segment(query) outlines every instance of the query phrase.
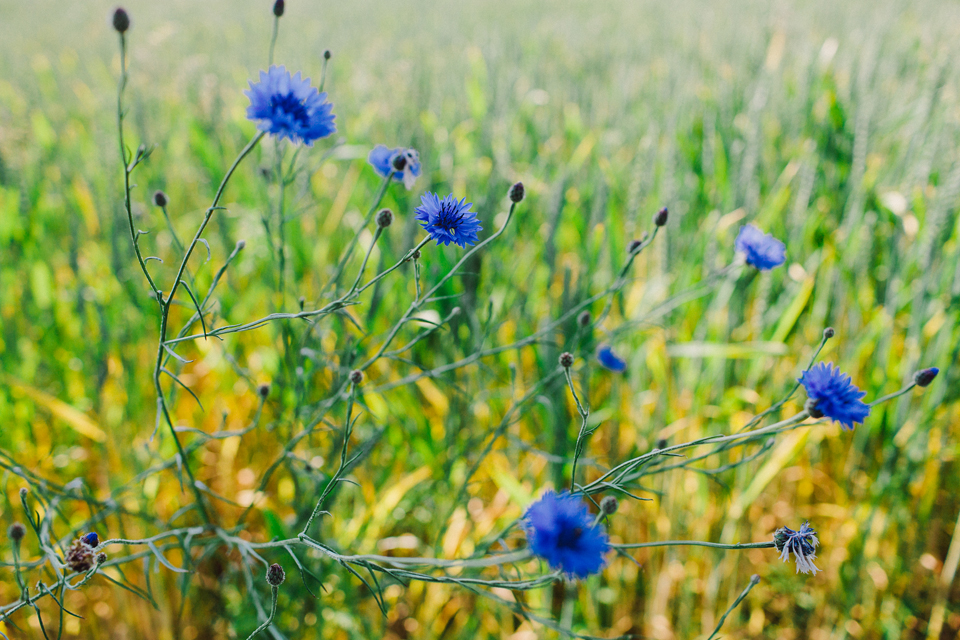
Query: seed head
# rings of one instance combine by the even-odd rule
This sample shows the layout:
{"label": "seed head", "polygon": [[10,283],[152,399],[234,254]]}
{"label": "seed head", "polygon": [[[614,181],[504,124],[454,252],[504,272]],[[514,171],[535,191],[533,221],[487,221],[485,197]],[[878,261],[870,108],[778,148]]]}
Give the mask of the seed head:
{"label": "seed head", "polygon": [[567,352],[563,352],[559,357],[559,363],[563,368],[568,369],[573,365],[574,361],[574,357],[571,353]]}
{"label": "seed head", "polygon": [[834,328],[830,327],[828,327],[824,329],[823,335],[824,339],[830,339],[834,337],[835,336],[835,332]]}
{"label": "seed head", "polygon": [[590,312],[585,310],[579,314],[578,319],[578,323],[580,327],[587,327],[591,323],[592,317]]}
{"label": "seed head", "polygon": [[654,218],[654,222],[657,227],[662,227],[667,224],[669,212],[667,207],[663,207],[655,214]]}
{"label": "seed head", "polygon": [[166,194],[161,190],[157,190],[154,194],[153,199],[156,206],[160,207],[164,207],[167,205],[168,201]]}
{"label": "seed head", "polygon": [[285,6],[285,0],[276,0],[273,7],[273,14],[278,18],[282,16],[284,12]]}
{"label": "seed head", "polygon": [[270,392],[270,386],[268,383],[264,383],[258,386],[258,394],[263,398],[267,398]]}
{"label": "seed head", "polygon": [[128,30],[130,26],[130,18],[126,11],[122,7],[117,7],[113,15],[112,24],[116,31],[122,34]]}
{"label": "seed head", "polygon": [[509,193],[509,199],[514,203],[520,203],[525,197],[525,188],[522,182],[518,182],[511,186]]}
{"label": "seed head", "polygon": [[917,386],[926,387],[935,379],[939,372],[939,369],[935,367],[931,367],[919,371],[915,373],[914,380]]}
{"label": "seed head", "polygon": [[26,533],[26,528],[21,522],[14,522],[8,529],[8,536],[15,545],[19,545]]}
{"label": "seed head", "polygon": [[64,561],[67,567],[78,573],[82,573],[90,570],[93,565],[95,558],[92,547],[81,538],[74,541],[66,553]]}
{"label": "seed head", "polygon": [[379,228],[383,229],[388,227],[392,224],[394,215],[390,209],[385,208],[378,212],[376,218],[376,222]]}
{"label": "seed head", "polygon": [[274,562],[268,569],[266,576],[267,583],[273,587],[279,587],[285,580],[285,573],[282,567],[278,564]]}
{"label": "seed head", "polygon": [[354,370],[350,372],[349,377],[350,382],[354,384],[354,385],[358,385],[362,383],[364,376],[363,372],[359,370]]}
{"label": "seed head", "polygon": [[608,516],[614,514],[618,510],[619,502],[615,496],[606,496],[601,500],[600,505],[601,513]]}

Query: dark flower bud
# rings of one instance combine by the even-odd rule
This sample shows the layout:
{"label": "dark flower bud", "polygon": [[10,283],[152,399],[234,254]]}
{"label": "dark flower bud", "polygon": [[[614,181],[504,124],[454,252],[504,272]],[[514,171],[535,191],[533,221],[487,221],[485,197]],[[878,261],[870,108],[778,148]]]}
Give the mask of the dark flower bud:
{"label": "dark flower bud", "polygon": [[113,14],[112,23],[113,26],[116,31],[122,34],[128,30],[130,26],[130,18],[126,11],[122,8],[118,7]]}
{"label": "dark flower bud", "polygon": [[279,564],[275,563],[268,568],[266,576],[266,582],[273,587],[279,587],[285,580],[285,573],[282,567]]}
{"label": "dark flower bud", "polygon": [[19,491],[20,498],[23,499],[25,498],[28,492],[28,490],[26,487],[22,487]]}
{"label": "dark flower bud", "polygon": [[805,409],[811,417],[816,419],[824,417],[824,413],[817,408],[817,400],[809,397],[805,404]]}
{"label": "dark flower bud", "polygon": [[304,296],[301,296],[298,300],[299,307],[303,312],[305,305],[305,300],[306,300]]}
{"label": "dark flower bud", "polygon": [[665,449],[668,445],[668,440],[664,438],[660,438],[657,442],[657,448],[661,450]]}
{"label": "dark flower bud", "polygon": [[264,383],[258,386],[258,394],[263,398],[267,398],[270,392],[270,384]]}
{"label": "dark flower bud", "polygon": [[580,327],[587,327],[591,323],[592,317],[591,313],[585,310],[579,314],[577,321]]}
{"label": "dark flower bud", "polygon": [[26,533],[26,528],[21,522],[14,522],[8,529],[8,536],[15,545],[19,545]]}
{"label": "dark flower bud", "polygon": [[509,199],[514,203],[519,203],[524,199],[525,195],[525,188],[522,182],[518,182],[511,186],[509,193]]}
{"label": "dark flower bud", "polygon": [[931,367],[919,371],[915,373],[914,380],[917,386],[926,387],[935,379],[939,372],[939,369],[935,367]]}
{"label": "dark flower bud", "polygon": [[276,0],[273,7],[273,14],[278,18],[282,16],[284,12],[285,6],[285,0]]}
{"label": "dark flower bud", "polygon": [[350,382],[354,384],[354,385],[358,385],[362,383],[364,376],[363,372],[359,370],[354,370],[350,372],[349,377]]}
{"label": "dark flower bud", "polygon": [[669,212],[667,207],[663,207],[655,214],[654,218],[654,222],[656,226],[661,227],[667,224]]}
{"label": "dark flower bud", "polygon": [[415,250],[412,256],[413,261],[414,260],[419,260],[421,256],[421,252],[418,248],[417,250]]}
{"label": "dark flower bud", "polygon": [[107,558],[107,554],[103,552],[101,552],[97,554],[96,559],[96,563],[98,566],[101,565],[106,562]]}
{"label": "dark flower bud", "polygon": [[397,171],[403,171],[406,167],[408,161],[406,155],[402,153],[398,153],[398,154],[394,156],[392,160],[392,164],[393,168]]}
{"label": "dark flower bud", "polygon": [[574,357],[571,353],[567,352],[563,352],[559,357],[559,363],[563,368],[568,369],[573,365],[574,361]]}
{"label": "dark flower bud", "polygon": [[628,249],[628,253],[632,254],[639,250],[643,243],[643,240],[636,239],[630,242]]}
{"label": "dark flower bud", "polygon": [[394,215],[390,209],[385,208],[378,212],[376,218],[376,222],[379,228],[383,229],[388,227],[392,224]]}
{"label": "dark flower bud", "polygon": [[86,544],[92,548],[97,547],[100,543],[98,534],[95,532],[91,532],[81,537],[81,540]]}
{"label": "dark flower bud", "polygon": [[828,327],[824,329],[823,335],[824,339],[830,339],[834,337],[835,336],[835,332],[834,328],[830,327]]}
{"label": "dark flower bud", "polygon": [[606,496],[601,500],[600,505],[601,513],[608,516],[614,514],[618,510],[619,502],[615,496]]}
{"label": "dark flower bud", "polygon": [[324,59],[329,61],[332,56],[331,51],[329,50],[325,50],[323,54]]}
{"label": "dark flower bud", "polygon": [[166,194],[161,190],[157,190],[154,194],[153,199],[156,206],[160,207],[164,207],[167,205],[168,201]]}

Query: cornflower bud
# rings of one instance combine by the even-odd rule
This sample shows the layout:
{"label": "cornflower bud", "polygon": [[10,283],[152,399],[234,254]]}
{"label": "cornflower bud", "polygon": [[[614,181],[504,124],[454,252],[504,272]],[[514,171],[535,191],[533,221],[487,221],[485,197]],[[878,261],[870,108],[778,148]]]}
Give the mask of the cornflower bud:
{"label": "cornflower bud", "polygon": [[379,211],[376,217],[376,222],[379,228],[383,229],[388,227],[392,225],[393,219],[393,214],[391,210],[386,208]]}
{"label": "cornflower bud", "polygon": [[270,386],[268,383],[264,383],[258,386],[258,394],[263,398],[267,398],[270,392]]}
{"label": "cornflower bud", "polygon": [[14,522],[8,529],[8,536],[15,545],[19,545],[26,533],[26,528],[21,522]]}
{"label": "cornflower bud", "polygon": [[935,379],[939,372],[939,369],[935,367],[931,367],[919,371],[915,373],[914,380],[917,386],[926,387]]}
{"label": "cornflower bud", "polygon": [[23,499],[25,498],[28,492],[28,490],[26,487],[22,487],[19,491],[20,498]]}
{"label": "cornflower bud", "polygon": [[835,336],[835,332],[834,328],[830,327],[828,327],[824,329],[823,335],[824,339],[830,339],[834,337]]}
{"label": "cornflower bud", "polygon": [[96,563],[98,566],[103,564],[107,559],[107,554],[103,552],[101,552],[97,554],[96,559]]}
{"label": "cornflower bud", "polygon": [[285,0],[276,0],[273,7],[273,14],[278,18],[282,16],[284,12],[285,6]]}
{"label": "cornflower bud", "polygon": [[600,505],[601,513],[607,516],[613,515],[618,510],[619,502],[615,496],[606,496],[601,500]]}
{"label": "cornflower bud", "polygon": [[579,314],[577,321],[580,327],[587,327],[590,323],[592,319],[592,316],[590,312],[586,310]]}
{"label": "cornflower bud", "polygon": [[299,307],[300,308],[302,312],[303,311],[305,306],[305,300],[306,300],[304,296],[302,296],[298,299]]}
{"label": "cornflower bud", "polygon": [[113,15],[112,24],[116,32],[123,34],[130,28],[130,18],[126,11],[122,7],[117,7]]}
{"label": "cornflower bud", "polygon": [[285,573],[282,567],[278,564],[274,562],[268,569],[266,576],[266,580],[269,585],[273,587],[279,587],[285,580]]}
{"label": "cornflower bud", "polygon": [[363,372],[359,370],[354,370],[350,372],[349,377],[350,382],[354,384],[354,385],[358,385],[362,383],[364,376]]}
{"label": "cornflower bud", "polygon": [[632,254],[636,252],[640,248],[644,241],[638,239],[634,239],[630,244],[628,248],[628,253]]}
{"label": "cornflower bud", "polygon": [[657,227],[661,227],[667,224],[669,212],[667,207],[663,207],[655,214],[654,218],[654,222]]}
{"label": "cornflower bud", "polygon": [[563,352],[559,357],[559,363],[563,368],[568,369],[573,365],[574,361],[574,357],[571,353],[567,352]]}
{"label": "cornflower bud", "polygon": [[324,59],[326,60],[330,60],[332,56],[332,54],[330,50],[325,50],[323,54]]}
{"label": "cornflower bud", "polygon": [[167,205],[168,201],[166,194],[161,190],[157,190],[154,194],[153,199],[155,205],[159,207],[164,207]]}
{"label": "cornflower bud", "polygon": [[525,188],[522,182],[518,182],[511,186],[509,193],[509,199],[514,203],[518,203],[522,201],[525,197]]}

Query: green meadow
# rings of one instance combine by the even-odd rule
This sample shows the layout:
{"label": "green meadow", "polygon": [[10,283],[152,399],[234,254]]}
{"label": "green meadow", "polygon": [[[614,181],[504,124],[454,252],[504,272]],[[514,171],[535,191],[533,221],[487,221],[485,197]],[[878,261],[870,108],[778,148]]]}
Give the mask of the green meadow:
{"label": "green meadow", "polygon": [[[167,291],[228,167],[256,133],[243,91],[269,63],[273,2],[128,2],[124,137],[150,154],[133,172],[128,221],[117,132],[120,39],[110,24],[113,2],[0,1],[0,528],[34,519],[17,555],[8,535],[0,540],[0,631],[8,638],[246,639],[271,613],[266,563],[285,568],[272,623],[258,637],[348,639],[632,637],[706,640],[756,573],[760,580],[726,617],[719,637],[798,639],[960,639],[960,373],[960,4],[932,0],[873,2],[423,0],[419,2],[289,0],[279,24],[274,61],[323,84],[336,113],[337,134],[304,148],[265,139],[240,163],[192,256],[170,310],[170,352],[159,349],[160,315],[131,243],[131,222],[159,290]],[[636,470],[605,528],[614,544],[693,540],[728,544],[771,541],[775,530],[809,521],[819,537],[816,575],[799,574],[773,550],[663,546],[617,549],[599,575],[525,590],[508,586],[551,573],[545,562],[425,570],[436,583],[378,572],[308,546],[263,544],[296,538],[325,496],[309,535],[343,556],[462,559],[525,548],[520,517],[544,491],[594,482],[625,460],[709,436],[735,434],[766,409],[765,426],[803,411],[804,390],[788,395],[816,353],[826,326],[836,330],[817,357],[838,365],[871,401],[909,385],[922,367],[939,367],[936,381],[878,405],[855,431],[815,419],[725,448],[706,444],[651,458]],[[425,236],[413,213],[425,191],[467,198],[492,241],[477,252],[433,243],[336,311],[203,337],[207,331],[321,307],[394,265]],[[150,543],[106,545],[107,561],[77,589],[65,588],[58,563],[73,540],[89,530],[106,540],[170,535]],[[417,148],[424,172],[412,190],[382,183],[365,159],[376,144]],[[787,244],[786,264],[763,272],[735,263],[734,238],[750,222]],[[576,356],[569,378],[588,414],[583,454],[574,466],[581,416],[557,358],[565,350]],[[653,215],[665,205],[670,219],[626,269],[631,242],[654,232]],[[594,354],[607,343],[628,361],[622,375],[600,367]],[[167,370],[160,380],[173,428],[159,417],[154,372],[159,357]],[[394,222],[376,237],[367,212],[391,208]],[[521,180],[527,196],[509,216],[508,188]],[[362,366],[365,381],[347,392],[349,372]],[[165,214],[152,200],[158,189],[170,200]],[[12,612],[25,591],[40,598]]]}

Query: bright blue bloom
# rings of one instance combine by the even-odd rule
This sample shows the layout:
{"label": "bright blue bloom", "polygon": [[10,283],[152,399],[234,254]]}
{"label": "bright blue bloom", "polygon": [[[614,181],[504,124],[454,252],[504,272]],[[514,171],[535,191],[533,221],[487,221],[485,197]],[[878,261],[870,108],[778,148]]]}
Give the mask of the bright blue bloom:
{"label": "bright blue bloom", "polygon": [[260,72],[260,81],[255,84],[251,81],[249,90],[244,92],[252,102],[247,110],[247,117],[257,122],[257,128],[281,139],[285,137],[296,143],[302,142],[309,146],[316,140],[330,135],[336,131],[331,103],[326,102],[327,93],[319,93],[317,89],[311,86],[309,79],[301,79],[300,71],[291,76],[284,66],[271,66],[269,70]]}
{"label": "bright blue bloom", "polygon": [[426,193],[421,198],[422,205],[415,209],[416,219],[437,243],[444,246],[452,242],[462,247],[474,244],[478,241],[477,232],[482,229],[475,213],[469,210],[473,203],[464,203],[464,199],[458,200],[451,194],[441,200],[436,193]]}
{"label": "bright blue bloom", "polygon": [[551,568],[562,570],[565,574],[583,578],[598,572],[605,564],[605,555],[610,549],[608,538],[602,528],[594,524],[594,519],[584,501],[566,492],[560,494],[551,490],[528,508],[524,516],[524,523],[530,548],[534,554],[546,560]]}
{"label": "bright blue bloom", "polygon": [[801,527],[799,531],[795,531],[787,527],[782,527],[775,532],[774,539],[776,547],[780,553],[780,559],[785,562],[789,561],[790,554],[794,553],[797,572],[816,574],[820,569],[813,564],[816,557],[815,549],[820,544],[815,532],[806,521]]}
{"label": "bright blue bloom", "polygon": [[[383,145],[378,145],[369,154],[368,161],[379,175],[385,178],[392,174],[393,180],[402,181],[408,190],[412,189],[417,177],[421,176],[421,165],[418,152],[411,148],[400,148],[390,149]],[[401,164],[403,169],[397,169],[397,164]]]}
{"label": "bright blue bloom", "polygon": [[805,388],[808,396],[811,413],[814,417],[825,416],[840,423],[845,429],[854,430],[854,423],[861,423],[869,414],[871,408],[859,399],[867,394],[851,383],[851,377],[842,374],[832,363],[819,363],[803,373],[799,381]]}
{"label": "bright blue bloom", "polygon": [[81,540],[89,546],[92,547],[97,547],[99,544],[99,538],[97,532],[91,532],[81,537]]}
{"label": "bright blue bloom", "polygon": [[621,373],[625,371],[627,367],[627,362],[616,354],[609,345],[602,345],[597,352],[597,361],[605,368],[614,372]]}
{"label": "bright blue bloom", "polygon": [[760,270],[769,270],[784,263],[785,259],[785,245],[779,240],[768,234],[764,234],[761,230],[752,225],[746,225],[741,227],[740,231],[735,241],[735,250],[746,254],[746,262]]}

